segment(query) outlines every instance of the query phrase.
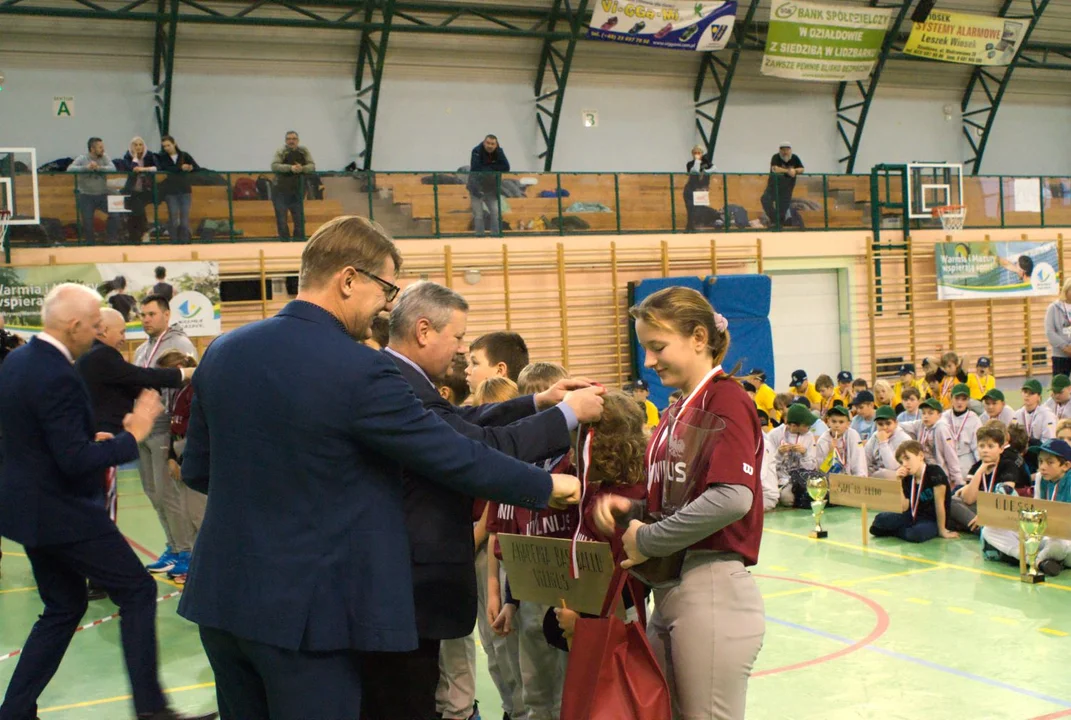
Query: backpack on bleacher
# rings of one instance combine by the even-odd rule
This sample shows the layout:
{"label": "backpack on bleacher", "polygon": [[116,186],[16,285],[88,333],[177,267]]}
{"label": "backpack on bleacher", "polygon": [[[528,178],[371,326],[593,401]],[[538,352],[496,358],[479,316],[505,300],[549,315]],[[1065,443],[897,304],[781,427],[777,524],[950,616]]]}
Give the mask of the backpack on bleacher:
{"label": "backpack on bleacher", "polygon": [[234,184],[232,196],[233,200],[254,200],[258,199],[257,183],[252,178],[248,177],[241,177]]}
{"label": "backpack on bleacher", "polygon": [[262,174],[256,180],[255,185],[257,196],[260,200],[271,200],[272,196],[273,184],[270,178]]}

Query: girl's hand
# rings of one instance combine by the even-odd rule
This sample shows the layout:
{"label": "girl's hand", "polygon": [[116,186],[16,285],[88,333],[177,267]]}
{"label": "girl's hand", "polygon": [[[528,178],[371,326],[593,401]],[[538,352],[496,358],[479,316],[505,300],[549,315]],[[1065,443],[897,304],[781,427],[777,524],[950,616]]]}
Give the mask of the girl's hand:
{"label": "girl's hand", "polygon": [[631,507],[631,503],[628,499],[618,495],[609,494],[598,497],[593,513],[594,520],[599,530],[607,537],[612,537],[616,529],[616,516],[622,516],[628,513]]}
{"label": "girl's hand", "polygon": [[568,638],[574,634],[576,622],[579,616],[575,611],[565,608],[554,608],[554,612],[559,626],[562,630],[564,635]]}
{"label": "girl's hand", "polygon": [[502,608],[502,604],[500,599],[496,597],[488,597],[486,605],[486,610],[489,624],[493,627],[501,612]]}
{"label": "girl's hand", "polygon": [[517,607],[510,603],[506,603],[498,615],[491,624],[492,630],[498,635],[503,637],[509,635],[512,631],[512,620]]}

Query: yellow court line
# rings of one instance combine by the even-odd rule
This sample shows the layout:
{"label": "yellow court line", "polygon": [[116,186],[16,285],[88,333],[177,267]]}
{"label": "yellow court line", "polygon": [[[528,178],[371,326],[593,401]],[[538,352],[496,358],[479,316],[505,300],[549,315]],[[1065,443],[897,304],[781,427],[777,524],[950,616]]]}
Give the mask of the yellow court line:
{"label": "yellow court line", "polygon": [[952,612],[965,615],[973,615],[974,611],[969,609],[953,606],[949,606],[947,609]]}
{"label": "yellow court line", "polygon": [[1065,637],[1069,634],[1066,632],[1052,629],[1045,627],[1041,627],[1043,628],[1039,628],[1039,633],[1040,632],[1058,637]]}
{"label": "yellow court line", "polygon": [[[885,550],[827,539],[817,540],[804,535],[765,527],[764,532],[815,543],[847,549],[870,554],[911,561],[923,564],[942,567],[1019,582],[1019,575],[1010,575],[949,563],[912,556]],[[1071,592],[1071,587],[1050,582],[1045,582],[1044,587]]]}
{"label": "yellow court line", "polygon": [[4,594],[13,593],[33,591],[37,589],[37,586],[29,586],[23,587],[15,588],[0,590],[0,594]]}
{"label": "yellow court line", "polygon": [[2,551],[3,556],[26,557],[25,553],[10,551]]}
{"label": "yellow court line", "polygon": [[[39,715],[42,714],[95,706],[131,700],[132,695],[124,695],[95,700],[85,701],[77,703],[40,709],[37,711]],[[215,682],[210,682],[163,690],[165,694],[174,694],[194,690],[215,687]]]}
{"label": "yellow court line", "polygon": [[824,588],[812,586],[808,586],[806,587],[783,591],[763,595],[763,600],[767,600],[782,597],[813,592]]}
{"label": "yellow court line", "polygon": [[923,605],[928,605],[932,604],[932,600],[927,599],[911,597],[906,600],[912,603]]}
{"label": "yellow court line", "polygon": [[902,577],[946,569],[944,565],[937,566],[898,572],[869,577],[853,580],[844,580],[832,583],[839,587],[850,587],[862,583]]}
{"label": "yellow court line", "polygon": [[991,616],[990,620],[1004,624],[1014,626],[1019,624],[1019,621],[1014,619],[998,616]]}

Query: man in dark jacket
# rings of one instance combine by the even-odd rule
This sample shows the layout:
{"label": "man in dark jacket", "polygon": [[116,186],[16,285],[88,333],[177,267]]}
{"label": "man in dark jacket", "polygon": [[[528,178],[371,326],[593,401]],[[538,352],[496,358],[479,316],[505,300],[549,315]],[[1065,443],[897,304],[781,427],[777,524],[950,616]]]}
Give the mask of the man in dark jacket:
{"label": "man in dark jacket", "polygon": [[500,216],[499,197],[500,177],[497,173],[510,172],[510,164],[495,135],[487,135],[483,142],[472,150],[467,186],[470,196],[474,227],[476,235],[483,235],[486,227],[485,216],[489,216],[491,233],[497,235],[500,231]]}
{"label": "man in dark jacket", "polygon": [[285,137],[285,146],[275,152],[272,163],[272,169],[276,174],[276,185],[272,196],[277,224],[278,238],[289,240],[291,235],[287,222],[287,212],[293,217],[294,225],[293,238],[305,240],[305,232],[303,208],[304,186],[303,174],[315,172],[315,164],[308,149],[301,145],[297,132],[290,130]]}
{"label": "man in dark jacket", "polygon": [[[472,521],[472,497],[414,472],[405,472],[403,489],[405,518],[412,556],[412,577],[419,649],[406,653],[373,653],[366,656],[367,692],[361,720],[426,720],[435,716],[441,641],[465,637],[474,630],[477,608],[477,586]],[[461,434],[520,460],[536,463],[569,451],[571,430],[579,423],[599,420],[602,408],[601,389],[595,388],[566,393],[567,389],[587,385],[581,381],[567,381],[538,396],[525,396],[502,403],[466,408],[453,407],[441,397],[434,382],[445,375],[458,350],[467,325],[468,303],[457,293],[436,283],[422,282],[408,287],[391,313],[389,344],[386,351],[423,405]]]}

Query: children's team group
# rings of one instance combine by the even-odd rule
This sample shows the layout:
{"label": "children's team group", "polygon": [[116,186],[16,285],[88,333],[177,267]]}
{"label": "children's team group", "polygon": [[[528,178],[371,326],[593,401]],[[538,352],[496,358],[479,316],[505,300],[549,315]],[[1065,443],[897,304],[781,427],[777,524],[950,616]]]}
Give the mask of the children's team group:
{"label": "children's team group", "polygon": [[[925,376],[918,378],[914,364],[901,365],[896,383],[878,379],[871,389],[866,380],[841,370],[836,380],[822,374],[812,383],[803,369],[792,373],[789,393],[778,394],[767,385],[762,370],[752,370],[744,388],[753,396],[765,431],[766,447],[762,477],[765,510],[781,506],[810,508],[805,482],[816,473],[837,473],[901,480],[903,492],[902,513],[878,513],[869,531],[876,536],[893,536],[915,543],[939,537],[952,539],[963,533],[979,534],[984,558],[1018,563],[1019,547],[1016,533],[980,527],[977,520],[978,492],[1007,493],[1071,503],[1071,378],[1054,374],[1046,401],[1041,383],[1033,378],[1022,383],[1023,406],[1016,411],[1006,406],[1004,393],[996,388],[989,357],[978,357],[974,373],[965,373],[955,352],[924,360]],[[1071,542],[1046,537],[1038,557],[1039,568],[1052,577],[1071,564]]]}

